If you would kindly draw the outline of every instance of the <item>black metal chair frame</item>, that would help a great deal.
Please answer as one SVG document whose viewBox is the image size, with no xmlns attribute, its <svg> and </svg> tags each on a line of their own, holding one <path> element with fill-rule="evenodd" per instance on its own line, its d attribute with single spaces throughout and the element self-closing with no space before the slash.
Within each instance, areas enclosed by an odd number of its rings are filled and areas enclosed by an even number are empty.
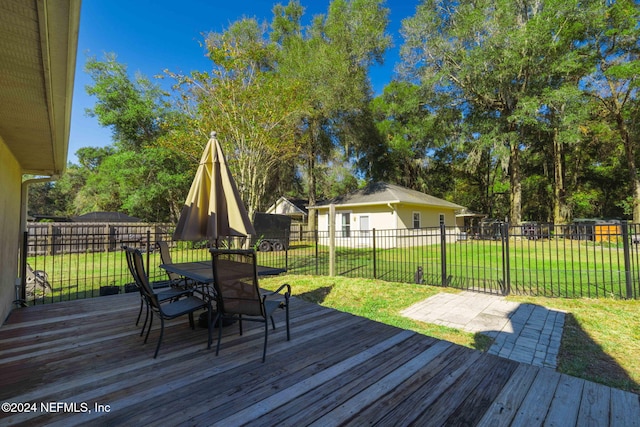
<svg viewBox="0 0 640 427">
<path fill-rule="evenodd" d="M 192 280 L 184 277 L 182 277 L 177 274 L 172 272 L 166 271 L 168 278 L 168 283 L 172 286 L 180 286 L 186 288 L 192 287 L 194 284 Z M 164 241 L 160 240 L 156 242 L 155 246 L 160 252 L 160 256 L 162 264 L 172 264 L 173 262 L 170 254 L 168 244 Z"/>
<path fill-rule="evenodd" d="M 244 320 L 264 323 L 265 329 L 262 363 L 266 358 L 268 335 L 268 319 L 270 319 L 274 330 L 275 329 L 274 312 L 280 308 L 285 310 L 286 316 L 286 324 L 287 340 L 290 341 L 289 310 L 289 301 L 291 293 L 291 288 L 289 284 L 284 284 L 272 293 L 260 290 L 257 275 L 256 250 L 232 250 L 211 248 L 212 260 L 216 305 L 216 315 L 213 322 L 218 328 L 218 340 L 216 348 L 216 356 L 219 352 L 222 333 L 223 319 L 238 320 L 240 333 L 242 336 L 242 321 Z M 227 310 L 224 300 L 234 299 L 228 297 L 229 289 L 219 270 L 218 264 L 219 258 L 233 255 L 251 259 L 252 276 L 245 279 L 250 279 L 253 290 L 253 300 L 245 300 L 250 303 L 259 304 L 260 314 L 253 313 L 249 314 L 243 313 L 239 310 L 234 312 Z M 277 300 L 268 299 L 275 296 L 279 296 Z"/>
<path fill-rule="evenodd" d="M 146 275 L 142 258 L 142 254 L 138 249 L 126 248 L 126 251 L 131 257 L 134 279 L 142 291 L 142 294 L 149 310 L 152 314 L 149 320 L 149 325 L 144 341 L 146 343 L 150 335 L 154 315 L 158 316 L 161 322 L 160 331 L 160 335 L 153 358 L 155 359 L 158 355 L 164 334 L 164 321 L 173 319 L 185 315 L 189 315 L 189 325 L 195 330 L 195 324 L 193 320 L 193 313 L 198 310 L 203 309 L 207 309 L 207 320 L 208 330 L 207 349 L 211 348 L 211 302 L 194 297 L 191 290 L 182 290 L 180 299 L 173 298 L 161 302 L 158 296 L 154 291 L 149 282 Z M 144 332 L 145 327 L 141 328 Z"/>
<path fill-rule="evenodd" d="M 136 326 L 138 325 L 142 314 L 143 306 L 146 307 L 146 311 L 145 320 L 142 328 L 140 334 L 142 336 L 146 327 L 150 314 L 150 309 L 143 293 L 143 291 L 137 280 L 133 262 L 133 252 L 136 248 L 131 248 L 123 244 L 121 247 L 125 253 L 127 264 L 130 272 L 134 280 L 134 283 L 140 295 L 140 307 L 136 322 Z M 179 298 L 190 293 L 189 291 L 181 288 L 173 288 L 165 281 L 153 282 L 149 282 L 154 292 L 157 296 L 159 301 L 163 302 Z"/>
<path fill-rule="evenodd" d="M 163 303 L 159 301 L 158 295 L 153 292 L 145 273 L 142 254 L 139 250 L 135 249 L 134 250 L 128 249 L 132 253 L 133 263 L 136 281 L 142 289 L 145 298 L 152 313 L 159 317 L 161 322 L 161 327 L 160 334 L 154 355 L 154 359 L 157 357 L 164 333 L 165 320 L 170 320 L 184 315 L 188 315 L 190 327 L 195 330 L 193 313 L 198 310 L 203 309 L 207 310 L 208 339 L 207 348 L 209 349 L 212 341 L 211 328 L 211 303 L 196 297 L 191 294 L 183 298 L 175 300 L 170 300 Z M 144 342 L 147 342 L 152 326 L 154 316 L 152 315 L 150 319 Z M 189 293 L 192 291 L 183 291 Z"/>
</svg>

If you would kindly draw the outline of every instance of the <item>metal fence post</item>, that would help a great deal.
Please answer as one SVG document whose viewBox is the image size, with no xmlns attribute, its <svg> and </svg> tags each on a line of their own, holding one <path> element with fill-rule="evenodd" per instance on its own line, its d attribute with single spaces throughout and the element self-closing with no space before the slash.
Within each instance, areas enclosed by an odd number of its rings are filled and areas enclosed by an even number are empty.
<svg viewBox="0 0 640 427">
<path fill-rule="evenodd" d="M 318 249 L 319 241 L 319 236 L 317 228 L 316 230 L 313 230 L 314 237 L 315 241 L 315 274 L 319 276 L 319 247 Z"/>
<path fill-rule="evenodd" d="M 446 231 L 445 224 L 441 222 L 440 226 L 441 244 L 441 287 L 448 287 L 447 272 L 446 246 Z"/>
<path fill-rule="evenodd" d="M 20 265 L 20 294 L 17 298 L 23 301 L 26 301 L 26 276 L 27 264 L 28 242 L 28 231 L 23 231 L 23 238 L 21 250 Z"/>
<path fill-rule="evenodd" d="M 503 264 L 503 282 L 502 291 L 503 295 L 510 295 L 510 263 L 509 240 L 509 222 L 502 223 L 502 230 L 501 234 L 502 238 L 502 244 L 503 252 L 502 250 Z"/>
<path fill-rule="evenodd" d="M 624 256 L 625 274 L 625 278 L 626 290 L 627 298 L 633 298 L 633 291 L 631 270 L 631 266 L 630 247 L 629 242 L 628 221 L 621 221 L 621 228 L 623 243 Z"/>
<path fill-rule="evenodd" d="M 329 212 L 329 276 L 331 277 L 335 276 L 335 266 L 336 254 L 335 247 L 336 227 L 335 220 L 336 216 L 335 211 L 335 205 L 330 203 Z"/>
<path fill-rule="evenodd" d="M 376 254 L 376 230 L 374 227 L 372 230 L 372 237 L 373 257 L 373 278 L 377 280 L 377 275 Z"/>
<path fill-rule="evenodd" d="M 146 249 L 146 253 L 147 261 L 146 259 L 147 265 L 147 277 L 149 277 L 151 268 L 150 263 L 151 241 L 150 243 L 151 238 L 151 234 L 149 229 L 147 229 L 147 233 L 146 244 L 147 248 Z"/>
<path fill-rule="evenodd" d="M 289 271 L 288 270 L 288 252 L 290 243 L 291 235 L 290 230 L 285 230 L 285 243 L 286 241 L 285 250 L 285 270 Z"/>
</svg>

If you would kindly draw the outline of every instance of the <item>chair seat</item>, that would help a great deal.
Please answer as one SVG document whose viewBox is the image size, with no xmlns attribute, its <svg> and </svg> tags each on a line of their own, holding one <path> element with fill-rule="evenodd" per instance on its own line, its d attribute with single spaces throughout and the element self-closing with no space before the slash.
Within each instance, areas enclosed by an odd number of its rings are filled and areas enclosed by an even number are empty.
<svg viewBox="0 0 640 427">
<path fill-rule="evenodd" d="M 157 289 L 166 288 L 174 286 L 178 286 L 180 283 L 176 282 L 172 280 L 160 280 L 158 281 L 154 281 L 150 283 L 153 289 Z"/>
<path fill-rule="evenodd" d="M 188 295 L 192 293 L 191 291 L 187 290 L 171 288 L 163 288 L 159 289 L 154 289 L 154 292 L 157 297 L 159 301 L 164 301 L 185 295 Z"/>
<path fill-rule="evenodd" d="M 170 318 L 177 317 L 194 311 L 200 308 L 207 308 L 207 303 L 201 299 L 196 297 L 192 297 L 184 298 L 161 306 L 162 312 L 165 317 Z"/>
</svg>

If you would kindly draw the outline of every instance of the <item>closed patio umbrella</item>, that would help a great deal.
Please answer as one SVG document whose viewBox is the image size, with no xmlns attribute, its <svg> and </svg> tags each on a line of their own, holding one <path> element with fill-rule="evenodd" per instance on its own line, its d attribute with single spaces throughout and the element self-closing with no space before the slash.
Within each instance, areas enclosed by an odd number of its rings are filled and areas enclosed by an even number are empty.
<svg viewBox="0 0 640 427">
<path fill-rule="evenodd" d="M 221 237 L 232 236 L 245 236 L 256 233 L 252 225 L 233 178 L 227 166 L 223 152 L 214 132 L 212 132 L 203 154 L 173 236 L 174 240 L 192 241 L 203 240 L 216 240 Z"/>
</svg>

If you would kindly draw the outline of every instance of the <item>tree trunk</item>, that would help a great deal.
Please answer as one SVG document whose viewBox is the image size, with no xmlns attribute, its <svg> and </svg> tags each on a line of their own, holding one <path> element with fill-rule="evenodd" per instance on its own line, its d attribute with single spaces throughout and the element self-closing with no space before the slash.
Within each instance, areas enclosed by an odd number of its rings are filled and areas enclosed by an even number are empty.
<svg viewBox="0 0 640 427">
<path fill-rule="evenodd" d="M 631 187 L 631 192 L 633 199 L 633 223 L 640 223 L 640 180 L 638 176 L 637 165 L 636 166 L 634 144 L 630 133 L 625 123 L 621 112 L 616 113 L 616 119 L 620 134 L 622 138 L 624 145 L 629 174 L 629 178 Z"/>
<path fill-rule="evenodd" d="M 312 232 L 317 229 L 316 218 L 316 210 L 311 207 L 316 206 L 316 185 L 315 164 L 316 152 L 318 133 L 315 125 L 315 121 L 311 120 L 310 122 L 309 137 L 309 147 L 307 163 L 308 173 L 308 198 L 309 202 L 308 217 L 308 230 Z"/>
<path fill-rule="evenodd" d="M 509 176 L 510 174 L 510 215 L 509 222 L 513 225 L 519 225 L 521 221 L 522 193 L 521 175 L 520 166 L 520 159 L 518 141 L 510 143 Z"/>
<path fill-rule="evenodd" d="M 564 174 L 564 148 L 562 143 L 559 139 L 559 133 L 557 128 L 554 129 L 553 142 L 553 153 L 554 175 L 554 205 L 553 220 L 554 224 L 566 224 L 568 221 L 568 211 L 566 203 L 566 192 Z"/>
</svg>

